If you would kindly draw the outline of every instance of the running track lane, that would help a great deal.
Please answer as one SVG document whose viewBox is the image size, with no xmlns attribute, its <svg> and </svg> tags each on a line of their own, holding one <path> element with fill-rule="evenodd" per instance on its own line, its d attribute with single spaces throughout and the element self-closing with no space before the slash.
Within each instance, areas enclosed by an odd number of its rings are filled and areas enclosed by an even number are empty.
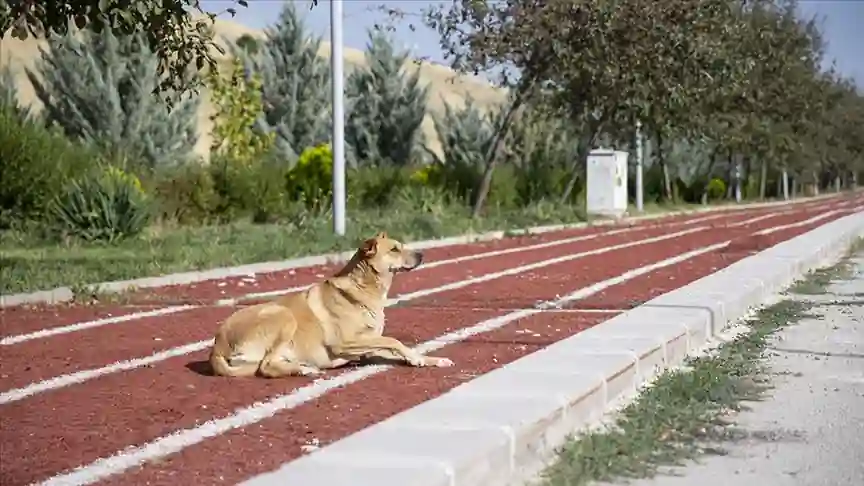
<svg viewBox="0 0 864 486">
<path fill-rule="evenodd" d="M 369 378 L 362 383 L 349 385 L 285 413 L 188 448 L 155 464 L 147 465 L 127 475 L 114 477 L 100 484 L 143 484 L 166 485 L 181 481 L 191 481 L 195 484 L 231 484 L 255 474 L 273 469 L 283 462 L 299 456 L 303 445 L 314 440 L 323 445 L 438 395 L 475 376 L 484 373 L 602 321 L 603 317 L 589 315 L 581 318 L 567 312 L 553 312 L 525 318 L 495 331 L 446 347 L 440 354 L 457 360 L 457 368 L 442 370 L 415 369 L 399 367 Z M 568 281 L 571 273 L 565 268 L 555 268 L 560 281 Z M 519 285 L 506 290 L 508 294 L 521 295 L 528 286 Z M 827 220 L 796 230 L 798 234 L 823 223 Z M 689 282 L 711 272 L 690 275 Z M 794 235 L 790 233 L 777 235 L 777 241 Z M 571 291 L 581 285 L 575 284 L 566 287 Z M 622 293 L 628 290 L 622 283 Z M 677 284 L 665 290 L 671 290 L 681 284 Z"/>
<path fill-rule="evenodd" d="M 1 347 L 6 373 L 0 374 L 0 404 L 21 399 L 39 391 L 31 386 L 35 383 L 43 390 L 57 387 L 58 379 L 67 385 L 95 378 L 94 370 L 109 366 L 112 372 L 116 371 L 116 362 L 144 358 L 152 362 L 160 359 L 156 354 L 188 353 L 207 347 L 216 324 L 231 312 L 230 308 L 219 307 L 201 309 L 160 317 L 152 317 L 135 322 L 82 330 L 70 335 L 56 335 Z M 542 252 L 538 255 L 504 263 L 510 270 L 519 265 L 545 263 L 551 258 L 567 257 L 613 244 L 621 246 L 621 235 L 609 235 L 604 239 L 578 242 L 564 247 L 564 254 Z M 469 265 L 456 275 L 440 274 L 440 268 L 433 268 L 432 280 L 439 284 L 469 283 L 474 279 L 500 275 L 500 271 L 473 268 Z M 396 298 L 407 300 L 435 290 L 416 278 L 403 286 L 396 284 Z M 634 238 L 656 238 L 660 232 L 654 228 L 650 231 L 627 233 Z M 754 221 L 772 221 L 779 217 L 769 215 L 726 224 L 739 226 Z M 723 231 L 722 226 L 715 225 L 709 231 Z M 190 343 L 198 343 L 197 349 L 190 349 Z M 36 383 L 42 380 L 54 380 L 54 383 Z M 81 374 L 73 381 L 69 374 Z M 623 243 L 635 245 L 639 240 Z M 113 343 L 110 347 L 104 347 L 105 342 Z M 801 214 L 817 214 L 810 211 Z"/>
<path fill-rule="evenodd" d="M 235 309 L 228 307 L 215 307 L 211 306 L 180 312 L 166 316 L 153 316 L 138 320 L 75 331 L 72 335 L 60 334 L 0 347 L 0 351 L 6 372 L 0 373 L 0 390 L 6 391 L 56 376 L 95 368 L 135 357 L 145 356 L 197 341 L 210 339 L 217 324 Z M 616 245 L 667 234 L 669 229 L 649 226 L 624 233 L 598 235 L 594 238 L 535 250 L 461 262 L 457 265 L 444 265 L 401 275 L 396 279 L 393 294 L 398 297 L 439 285 L 450 284 L 497 271 L 612 245 Z M 754 220 L 774 221 L 782 216 L 765 217 L 775 213 L 760 216 L 738 215 L 711 222 L 711 230 L 721 231 L 728 224 L 741 224 Z M 818 214 L 809 207 L 803 214 Z M 680 228 L 703 226 L 695 223 Z M 105 342 L 113 343 L 110 347 L 103 346 Z"/>
<path fill-rule="evenodd" d="M 103 378 L 78 386 L 36 396 L 4 407 L 4 432 L 28 439 L 3 461 L 12 468 L 3 472 L 3 484 L 22 484 L 111 453 L 125 446 L 163 435 L 181 427 L 193 426 L 211 417 L 229 414 L 236 408 L 307 383 L 305 379 L 265 380 L 234 380 L 228 394 L 224 380 L 206 378 L 183 369 L 184 365 L 204 358 L 202 354 L 160 363 L 151 368 Z M 443 293 L 436 296 L 435 307 L 428 310 L 406 307 L 388 310 L 389 329 L 392 334 L 410 343 L 431 338 L 445 331 L 467 326 L 485 318 L 503 313 L 491 299 L 511 305 L 531 294 L 547 299 L 552 293 L 544 289 L 538 293 L 536 279 L 515 277 L 484 284 L 482 293 L 472 293 L 466 303 L 464 290 L 449 293 L 452 304 L 448 310 Z M 647 245 L 638 251 L 619 250 L 603 259 L 604 265 L 598 269 L 597 258 L 559 264 L 538 273 L 560 275 L 569 289 L 619 274 L 628 269 L 735 236 L 747 236 L 753 229 L 806 219 L 800 214 L 781 221 L 761 222 L 746 228 L 729 229 L 722 232 L 702 232 L 662 243 Z M 356 386 L 350 385 L 309 405 L 328 399 L 336 400 L 352 412 L 343 422 L 345 427 L 363 419 L 355 415 L 356 407 L 341 398 L 343 392 L 357 388 L 375 394 L 368 384 L 394 374 L 406 373 L 407 368 L 397 368 Z M 564 322 L 574 322 L 573 327 L 559 326 L 560 338 L 610 316 L 591 316 L 573 321 L 573 314 L 562 313 Z M 465 379 L 487 369 L 472 369 L 473 362 L 460 356 L 455 369 L 445 371 Z M 511 349 L 512 337 L 503 340 L 502 356 L 493 367 L 508 360 L 506 351 L 522 355 L 537 348 L 525 343 Z M 303 416 L 299 423 L 314 424 L 317 418 L 297 413 L 304 405 L 289 414 L 293 417 Z M 271 459 L 262 457 L 259 466 L 266 468 L 273 461 L 285 461 L 286 455 Z M 485 347 L 470 347 L 479 358 L 489 357 Z M 178 460 L 207 443 L 189 449 L 169 461 Z M 479 303 L 481 308 L 469 311 L 464 304 Z M 421 324 L 411 322 L 419 313 L 425 316 Z M 282 439 L 296 442 L 298 436 L 290 434 Z M 823 224 L 840 214 L 809 226 Z M 448 353 L 462 345 L 447 347 Z M 485 343 L 494 333 L 480 339 Z M 796 229 L 796 234 L 805 231 L 807 227 Z M 439 375 L 426 375 L 435 381 Z M 442 391 L 432 386 L 430 392 Z M 273 420 L 286 419 L 278 415 Z"/>
<path fill-rule="evenodd" d="M 4 337 L 45 328 L 48 321 L 57 326 L 83 321 L 110 318 L 135 312 L 150 311 L 174 304 L 207 302 L 216 299 L 230 298 L 246 294 L 273 291 L 309 284 L 331 273 L 337 268 L 333 265 L 321 265 L 255 275 L 217 279 L 190 284 L 148 289 L 126 295 L 124 304 L 96 303 L 89 305 L 60 304 L 50 305 L 29 305 L 0 308 L 0 336 Z M 606 232 L 627 227 L 643 227 L 663 224 L 667 226 L 685 224 L 690 221 L 706 221 L 744 214 L 754 216 L 782 210 L 781 206 L 751 209 L 739 209 L 717 212 L 676 216 L 605 226 L 564 230 L 535 235 L 521 236 L 477 243 L 455 245 L 425 250 L 427 262 L 476 255 L 493 251 L 507 250 L 556 240 Z M 832 202 L 848 200 L 850 196 L 845 194 L 834 198 L 801 203 L 789 207 L 800 208 L 820 206 Z"/>
</svg>

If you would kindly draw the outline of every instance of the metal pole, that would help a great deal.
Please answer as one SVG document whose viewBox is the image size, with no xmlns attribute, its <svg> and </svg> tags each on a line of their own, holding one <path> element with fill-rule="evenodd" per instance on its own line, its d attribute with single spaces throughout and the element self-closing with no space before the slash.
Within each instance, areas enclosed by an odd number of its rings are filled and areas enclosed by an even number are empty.
<svg viewBox="0 0 864 486">
<path fill-rule="evenodd" d="M 343 98 L 344 92 L 343 77 L 342 0 L 330 0 L 331 61 L 332 105 L 332 143 L 333 165 L 333 185 L 332 189 L 333 201 L 333 222 L 334 232 L 340 236 L 345 235 L 345 202 L 346 198 L 345 181 L 344 132 L 344 113 Z"/>
<path fill-rule="evenodd" d="M 643 210 L 643 141 L 641 129 L 641 123 L 638 119 L 636 122 L 636 180 L 635 184 L 636 188 L 636 206 L 637 212 L 642 212 Z"/>
</svg>

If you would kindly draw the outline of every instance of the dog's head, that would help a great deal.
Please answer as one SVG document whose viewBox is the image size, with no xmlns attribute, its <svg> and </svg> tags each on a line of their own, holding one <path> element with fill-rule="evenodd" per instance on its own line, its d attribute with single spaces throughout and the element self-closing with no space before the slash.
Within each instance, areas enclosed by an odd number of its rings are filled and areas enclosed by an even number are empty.
<svg viewBox="0 0 864 486">
<path fill-rule="evenodd" d="M 382 232 L 364 242 L 358 250 L 362 258 L 378 273 L 393 273 L 413 270 L 421 264 L 423 257 L 422 253 L 405 248 L 402 242 L 389 238 L 386 232 Z"/>
</svg>

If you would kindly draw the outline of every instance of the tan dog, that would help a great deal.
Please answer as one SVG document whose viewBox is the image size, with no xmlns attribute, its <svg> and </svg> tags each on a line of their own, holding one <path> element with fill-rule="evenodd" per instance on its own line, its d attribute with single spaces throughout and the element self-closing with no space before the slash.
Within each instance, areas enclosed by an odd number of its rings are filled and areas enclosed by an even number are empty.
<svg viewBox="0 0 864 486">
<path fill-rule="evenodd" d="M 218 329 L 209 360 L 215 374 L 225 376 L 251 376 L 257 373 L 272 378 L 290 375 L 311 375 L 369 357 L 402 360 L 413 366 L 452 366 L 450 359 L 423 356 L 394 338 L 383 336 L 384 314 L 388 291 L 395 273 L 415 269 L 422 261 L 422 254 L 405 248 L 401 242 L 391 239 L 383 232 L 363 243 L 350 260 L 337 274 L 303 291 L 236 311 Z"/>
</svg>

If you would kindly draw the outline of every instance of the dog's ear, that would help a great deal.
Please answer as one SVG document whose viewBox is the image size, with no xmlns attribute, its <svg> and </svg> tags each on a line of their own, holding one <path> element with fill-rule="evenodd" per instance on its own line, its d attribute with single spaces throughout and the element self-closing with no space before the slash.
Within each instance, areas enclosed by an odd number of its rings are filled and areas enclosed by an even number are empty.
<svg viewBox="0 0 864 486">
<path fill-rule="evenodd" d="M 377 251 L 377 241 L 375 238 L 371 238 L 364 241 L 360 248 L 364 255 L 369 256 L 374 256 Z"/>
<path fill-rule="evenodd" d="M 387 239 L 388 237 L 386 231 L 381 231 L 374 237 L 377 239 Z"/>
</svg>

